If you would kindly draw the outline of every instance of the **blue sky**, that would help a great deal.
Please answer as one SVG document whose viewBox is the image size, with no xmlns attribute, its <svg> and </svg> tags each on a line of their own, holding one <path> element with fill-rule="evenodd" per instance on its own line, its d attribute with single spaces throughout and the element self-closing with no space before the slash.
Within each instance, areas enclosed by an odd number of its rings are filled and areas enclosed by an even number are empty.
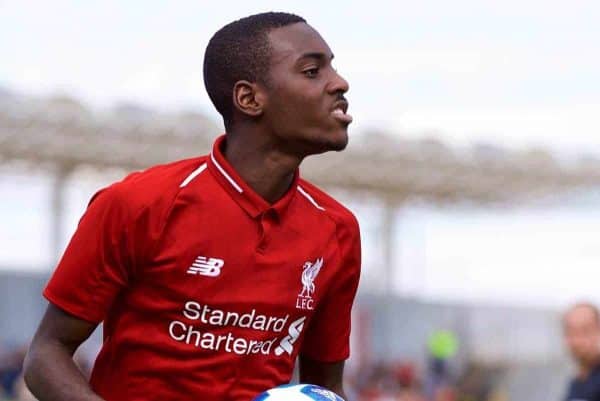
<svg viewBox="0 0 600 401">
<path fill-rule="evenodd" d="M 121 101 L 133 101 L 164 110 L 200 109 L 218 119 L 204 92 L 201 76 L 203 51 L 211 34 L 224 24 L 238 17 L 274 8 L 299 13 L 321 32 L 336 54 L 337 69 L 350 81 L 351 113 L 355 116 L 354 133 L 359 134 L 371 128 L 382 129 L 408 137 L 436 136 L 459 145 L 484 141 L 511 147 L 544 146 L 570 153 L 599 152 L 600 66 L 600 3 L 593 1 L 410 1 L 218 1 L 53 1 L 0 1 L 0 85 L 34 94 L 71 93 L 93 106 L 107 107 Z"/>
</svg>

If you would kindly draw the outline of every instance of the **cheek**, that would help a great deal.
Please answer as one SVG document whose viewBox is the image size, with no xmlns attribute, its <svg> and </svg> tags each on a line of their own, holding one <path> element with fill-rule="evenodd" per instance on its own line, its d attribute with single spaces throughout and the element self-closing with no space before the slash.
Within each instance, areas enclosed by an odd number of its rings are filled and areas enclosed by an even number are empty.
<svg viewBox="0 0 600 401">
<path fill-rule="evenodd" d="M 598 346 L 598 339 L 594 336 L 591 337 L 587 339 L 587 345 L 591 350 L 595 350 Z"/>
<path fill-rule="evenodd" d="M 576 349 L 580 348 L 579 344 L 575 339 L 571 339 L 567 341 L 567 343 L 568 347 L 573 350 L 578 350 Z"/>
<path fill-rule="evenodd" d="M 579 335 L 574 335 L 572 334 L 566 338 L 568 346 L 575 349 L 580 349 L 585 342 L 585 338 L 583 336 Z"/>
<path fill-rule="evenodd" d="M 308 89 L 302 86 L 296 86 L 280 87 L 273 91 L 271 98 L 272 106 L 270 112 L 274 113 L 273 117 L 279 120 L 282 119 L 286 121 L 309 122 L 312 120 L 322 119 L 325 107 L 322 103 L 322 98 L 317 91 Z"/>
</svg>

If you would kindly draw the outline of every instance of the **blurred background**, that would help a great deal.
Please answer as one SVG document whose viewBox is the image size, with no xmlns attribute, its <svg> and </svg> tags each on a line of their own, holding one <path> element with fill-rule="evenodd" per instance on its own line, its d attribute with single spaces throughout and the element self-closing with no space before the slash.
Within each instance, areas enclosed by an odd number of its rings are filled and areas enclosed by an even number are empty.
<svg viewBox="0 0 600 401">
<path fill-rule="evenodd" d="M 322 34 L 333 50 L 338 71 L 350 82 L 351 143 L 345 152 L 308 158 L 301 173 L 348 205 L 359 219 L 363 241 L 363 276 L 354 313 L 352 355 L 347 367 L 348 394 L 358 401 L 549 401 L 562 399 L 573 367 L 562 344 L 560 314 L 568 304 L 581 300 L 600 301 L 598 280 L 600 209 L 600 3 L 596 1 L 359 1 L 177 1 L 0 1 L 0 393 L 7 399 L 30 399 L 20 377 L 22 357 L 46 304 L 40 294 L 93 192 L 130 172 L 163 162 L 206 153 L 223 127 L 202 86 L 203 51 L 212 34 L 227 22 L 253 13 L 271 10 L 299 13 Z M 88 371 L 102 339 L 98 331 L 77 355 L 83 370 Z"/>
</svg>

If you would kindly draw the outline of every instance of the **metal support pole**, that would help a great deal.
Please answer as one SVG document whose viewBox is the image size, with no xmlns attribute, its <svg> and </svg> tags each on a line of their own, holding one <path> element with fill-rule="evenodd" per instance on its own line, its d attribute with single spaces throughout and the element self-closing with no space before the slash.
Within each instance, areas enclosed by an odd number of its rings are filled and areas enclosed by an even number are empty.
<svg viewBox="0 0 600 401">
<path fill-rule="evenodd" d="M 397 333 L 395 329 L 396 323 L 396 309 L 394 303 L 395 299 L 394 294 L 396 273 L 395 271 L 396 267 L 394 254 L 395 236 L 395 218 L 396 204 L 391 200 L 386 198 L 383 203 L 381 232 L 383 247 L 383 271 L 382 278 L 384 281 L 381 286 L 383 296 L 385 318 L 384 341 L 387 358 L 395 359 L 394 344 Z"/>
<path fill-rule="evenodd" d="M 382 218 L 383 218 L 381 231 L 383 243 L 383 273 L 382 278 L 384 281 L 382 284 L 382 288 L 388 297 L 393 297 L 394 289 L 394 282 L 396 275 L 395 269 L 397 268 L 394 254 L 395 250 L 394 248 L 396 204 L 390 200 L 386 199 L 383 206 Z"/>
<path fill-rule="evenodd" d="M 65 192 L 67 180 L 72 170 L 63 166 L 62 168 L 57 169 L 53 177 L 53 182 L 51 190 L 51 215 L 50 238 L 52 249 L 52 263 L 56 264 L 60 258 L 63 250 L 62 247 L 62 237 L 64 226 Z"/>
</svg>

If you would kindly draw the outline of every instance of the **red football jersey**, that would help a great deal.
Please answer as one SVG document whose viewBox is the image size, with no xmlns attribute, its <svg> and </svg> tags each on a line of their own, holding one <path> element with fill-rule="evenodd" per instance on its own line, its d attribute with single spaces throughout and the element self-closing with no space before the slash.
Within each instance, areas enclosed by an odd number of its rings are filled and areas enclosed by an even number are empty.
<svg viewBox="0 0 600 401">
<path fill-rule="evenodd" d="M 349 354 L 350 313 L 359 280 L 360 264 L 360 244 L 358 224 L 351 212 L 296 174 L 292 187 L 277 203 L 270 205 L 245 184 L 221 154 L 222 135 L 216 142 L 210 155 L 154 167 L 131 175 L 99 192 L 93 197 L 44 293 L 49 301 L 71 314 L 91 322 L 104 322 L 103 345 L 94 366 L 91 379 L 91 387 L 107 401 L 192 400 L 248 400 L 266 389 L 289 382 L 298 352 L 316 360 L 333 362 L 346 359 Z"/>
</svg>

